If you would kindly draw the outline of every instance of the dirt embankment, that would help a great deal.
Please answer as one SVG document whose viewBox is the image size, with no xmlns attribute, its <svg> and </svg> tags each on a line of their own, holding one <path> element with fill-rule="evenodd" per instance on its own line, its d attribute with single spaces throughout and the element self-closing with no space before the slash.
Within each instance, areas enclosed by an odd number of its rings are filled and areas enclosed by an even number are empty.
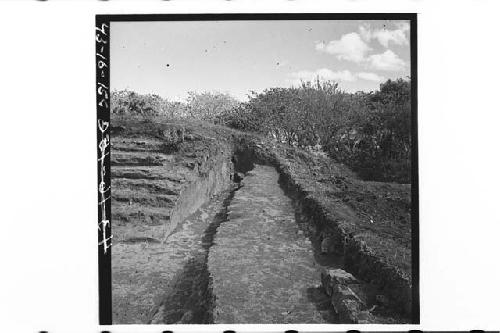
<svg viewBox="0 0 500 333">
<path fill-rule="evenodd" d="M 170 304 L 180 304 L 177 300 L 186 298 L 187 292 L 165 294 L 168 290 L 188 288 L 189 280 L 194 287 L 204 280 L 204 267 L 193 263 L 203 263 L 204 254 L 193 253 L 194 248 L 204 249 L 199 244 L 210 221 L 206 216 L 217 213 L 216 202 L 221 200 L 214 197 L 229 189 L 233 178 L 232 141 L 225 135 L 221 135 L 214 129 L 208 131 L 202 126 L 138 121 L 113 119 L 111 131 L 112 216 L 113 248 L 112 269 L 113 319 L 114 323 L 148 323 L 154 319 L 164 323 L 162 316 L 169 321 L 180 320 L 183 314 L 181 307 L 175 311 L 164 307 L 164 315 L 158 315 L 158 306 L 165 302 L 166 296 Z M 198 314 L 205 305 L 191 300 L 193 320 L 204 322 L 209 320 Z M 214 201 L 213 207 L 200 209 L 204 204 Z M 193 213 L 202 211 L 200 216 L 192 217 Z"/>
<path fill-rule="evenodd" d="M 328 159 L 294 148 L 274 144 L 268 141 L 247 136 L 239 141 L 240 150 L 252 151 L 256 162 L 273 164 L 280 172 L 280 182 L 288 195 L 292 197 L 301 218 L 307 220 L 311 230 L 327 254 L 343 256 L 345 269 L 366 282 L 375 285 L 387 298 L 385 304 L 409 318 L 412 310 L 411 239 L 411 185 L 389 183 L 369 182 L 360 180 L 347 168 Z"/>
<path fill-rule="evenodd" d="M 193 213 L 213 196 L 229 186 L 234 170 L 231 162 L 232 152 L 232 144 L 228 138 L 215 132 L 208 133 L 203 131 L 203 127 L 189 128 L 182 124 L 166 124 L 138 121 L 114 121 L 111 134 L 112 153 L 111 157 L 112 179 L 113 234 L 116 240 L 128 240 L 132 238 L 152 238 L 160 241 L 171 233 L 180 222 Z"/>
<path fill-rule="evenodd" d="M 399 309 L 405 315 L 411 314 L 411 259 L 410 186 L 404 185 L 361 181 L 346 168 L 327 159 L 299 149 L 276 144 L 260 137 L 239 132 L 223 127 L 197 123 L 176 122 L 172 123 L 115 120 L 112 129 L 112 210 L 114 242 L 113 263 L 114 278 L 123 279 L 112 283 L 117 286 L 118 293 L 114 292 L 114 312 L 118 315 L 127 311 L 116 304 L 126 307 L 130 299 L 142 294 L 147 305 L 132 318 L 120 318 L 117 322 L 145 322 L 152 315 L 145 310 L 158 305 L 158 301 L 147 295 L 143 288 L 137 288 L 137 294 L 132 296 L 119 293 L 153 278 L 159 281 L 154 290 L 165 289 L 160 280 L 165 280 L 160 271 L 140 275 L 140 267 L 128 268 L 133 259 L 123 259 L 124 267 L 114 267 L 120 265 L 117 255 L 130 256 L 130 252 L 120 252 L 118 246 L 146 240 L 153 242 L 165 240 L 181 222 L 213 197 L 230 186 L 236 171 L 245 172 L 253 168 L 253 163 L 274 165 L 280 174 L 280 184 L 293 199 L 297 214 L 310 226 L 313 243 L 320 243 L 325 257 L 343 255 L 345 269 L 360 279 L 377 286 L 387 297 L 391 307 Z"/>
</svg>

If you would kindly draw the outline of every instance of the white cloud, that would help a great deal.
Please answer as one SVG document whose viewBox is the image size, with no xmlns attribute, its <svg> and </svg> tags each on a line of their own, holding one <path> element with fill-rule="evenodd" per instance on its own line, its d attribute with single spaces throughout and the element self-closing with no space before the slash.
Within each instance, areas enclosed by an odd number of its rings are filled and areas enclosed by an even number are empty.
<svg viewBox="0 0 500 333">
<path fill-rule="evenodd" d="M 346 60 L 355 62 L 359 62 L 363 61 L 367 52 L 371 50 L 371 49 L 362 39 L 358 33 L 353 32 L 341 36 L 340 40 L 335 40 L 331 41 L 326 44 L 324 42 L 316 43 L 315 48 L 320 51 L 335 55 L 340 60 Z"/>
<path fill-rule="evenodd" d="M 373 30 L 369 25 L 365 24 L 359 27 L 359 33 L 353 32 L 342 35 L 339 40 L 332 40 L 327 43 L 323 42 L 316 42 L 315 49 L 319 51 L 334 55 L 340 60 L 345 60 L 357 63 L 374 70 L 393 71 L 398 71 L 406 69 L 406 63 L 398 55 L 388 48 L 390 44 L 399 45 L 408 45 L 409 41 L 407 35 L 410 29 L 409 23 L 405 21 L 394 21 L 392 29 L 377 29 Z M 368 55 L 372 49 L 368 44 L 371 40 L 375 40 L 388 49 L 384 53 Z M 367 76 L 363 72 L 364 80 L 380 81 L 379 78 L 372 75 Z M 353 80 L 351 76 L 350 81 Z"/>
<path fill-rule="evenodd" d="M 382 45 L 387 48 L 389 46 L 389 42 L 391 42 L 397 45 L 406 45 L 408 44 L 408 40 L 406 37 L 405 33 L 401 30 L 379 30 L 375 32 L 375 37 L 379 42 Z"/>
<path fill-rule="evenodd" d="M 368 63 L 373 69 L 389 71 L 397 71 L 405 69 L 406 63 L 396 54 L 390 50 L 386 50 L 384 53 L 371 55 L 367 59 Z"/>
<path fill-rule="evenodd" d="M 322 68 L 315 71 L 304 70 L 296 72 L 290 74 L 293 79 L 291 83 L 297 84 L 303 81 L 310 81 L 315 80 L 318 76 L 322 80 L 330 80 L 334 81 L 339 82 L 343 81 L 352 82 L 357 80 L 357 76 L 351 73 L 349 70 L 335 71 L 326 68 Z"/>
<path fill-rule="evenodd" d="M 360 35 L 364 41 L 368 42 L 373 39 L 375 39 L 382 45 L 387 48 L 389 47 L 389 43 L 392 43 L 396 45 L 408 45 L 409 41 L 408 40 L 407 33 L 410 28 L 408 22 L 404 21 L 398 21 L 394 23 L 396 29 L 391 30 L 386 28 L 382 29 L 378 29 L 372 30 L 369 25 L 363 25 L 359 27 Z"/>
<path fill-rule="evenodd" d="M 360 79 L 361 79 L 369 81 L 380 82 L 384 81 L 385 79 L 384 77 L 379 75 L 375 73 L 367 72 L 360 72 L 356 74 Z"/>
</svg>

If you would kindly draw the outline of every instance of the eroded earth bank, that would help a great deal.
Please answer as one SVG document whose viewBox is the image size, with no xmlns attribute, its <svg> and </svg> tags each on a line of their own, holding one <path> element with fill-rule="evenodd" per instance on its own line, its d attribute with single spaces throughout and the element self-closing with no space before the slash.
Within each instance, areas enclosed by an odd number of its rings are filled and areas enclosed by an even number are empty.
<svg viewBox="0 0 500 333">
<path fill-rule="evenodd" d="M 406 185 L 361 181 L 347 169 L 327 158 L 296 148 L 279 145 L 263 138 L 204 123 L 194 123 L 112 119 L 112 229 L 113 235 L 112 266 L 113 322 L 117 324 L 168 323 L 407 323 L 411 314 L 411 269 L 410 186 Z"/>
</svg>

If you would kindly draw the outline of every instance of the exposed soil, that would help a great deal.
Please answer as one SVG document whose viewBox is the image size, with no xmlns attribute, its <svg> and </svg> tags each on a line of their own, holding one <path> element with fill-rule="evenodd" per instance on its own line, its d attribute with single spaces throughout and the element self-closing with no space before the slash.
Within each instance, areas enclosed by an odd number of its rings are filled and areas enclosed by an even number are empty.
<svg viewBox="0 0 500 333">
<path fill-rule="evenodd" d="M 258 136 L 241 133 L 224 127 L 193 122 L 135 121 L 113 121 L 112 134 L 112 230 L 114 235 L 112 264 L 113 306 L 113 323 L 316 323 L 339 322 L 321 285 L 319 269 L 343 267 L 361 279 L 367 305 L 377 305 L 376 296 L 381 292 L 397 296 L 407 291 L 407 283 L 411 284 L 411 206 L 409 185 L 362 181 L 348 169 L 325 158 L 299 149 L 276 144 Z M 395 315 L 393 309 L 379 305 L 373 313 L 379 323 L 406 322 L 405 318 Z M 348 239 L 334 239 L 333 233 L 341 234 Z M 332 246 L 324 244 L 331 236 L 334 241 Z M 233 182 L 242 180 L 243 187 Z"/>
<path fill-rule="evenodd" d="M 243 180 L 243 185 L 229 205 L 228 221 L 219 228 L 215 239 L 216 245 L 210 250 L 208 263 L 210 274 L 213 279 L 213 292 L 216 296 L 215 300 L 214 323 L 327 323 L 335 322 L 327 296 L 319 291 L 319 265 L 315 262 L 312 244 L 305 236 L 295 221 L 294 210 L 291 201 L 279 186 L 278 181 L 279 175 L 273 167 L 257 165 Z"/>
<path fill-rule="evenodd" d="M 285 148 L 286 160 L 294 164 L 293 172 L 298 179 L 307 179 L 312 192 L 319 196 L 321 201 L 341 204 L 347 207 L 352 216 L 349 221 L 355 224 L 354 234 L 365 242 L 375 252 L 382 257 L 389 263 L 399 268 L 411 279 L 411 186 L 406 184 L 374 182 L 360 180 L 350 171 L 341 165 L 336 164 L 325 158 L 308 155 L 302 152 Z"/>
<path fill-rule="evenodd" d="M 156 320 L 160 322 L 174 322 L 177 318 L 170 308 L 164 309 L 165 315 L 159 314 L 158 309 L 163 304 L 175 305 L 176 314 L 187 308 L 193 314 L 187 314 L 183 321 L 207 322 L 205 305 L 196 303 L 208 297 L 199 297 L 193 306 L 195 297 L 187 294 L 186 288 L 197 294 L 209 289 L 205 286 L 198 290 L 195 286 L 207 284 L 204 264 L 206 234 L 211 232 L 210 225 L 219 219 L 218 214 L 223 208 L 224 198 L 229 196 L 231 181 L 231 152 L 224 144 L 185 130 L 183 126 L 133 121 L 121 121 L 112 126 L 112 219 L 113 245 L 112 270 L 113 322 L 118 323 L 147 323 Z M 183 304 L 179 304 L 179 295 L 183 295 Z"/>
</svg>

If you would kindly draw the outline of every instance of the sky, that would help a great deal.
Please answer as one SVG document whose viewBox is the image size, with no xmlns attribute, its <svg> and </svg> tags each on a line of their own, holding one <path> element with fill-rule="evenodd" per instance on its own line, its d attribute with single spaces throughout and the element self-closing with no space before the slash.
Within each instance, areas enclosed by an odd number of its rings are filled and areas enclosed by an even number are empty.
<svg viewBox="0 0 500 333">
<path fill-rule="evenodd" d="M 111 90 L 129 89 L 140 93 L 154 93 L 170 100 L 184 100 L 188 91 L 206 91 L 227 93 L 243 101 L 251 90 L 259 92 L 272 87 L 287 87 L 299 84 L 301 80 L 310 80 L 318 76 L 323 80 L 332 80 L 339 83 L 340 88 L 349 92 L 377 90 L 382 81 L 410 75 L 409 21 L 373 20 L 290 21 L 194 21 L 172 22 L 111 22 Z"/>
</svg>

